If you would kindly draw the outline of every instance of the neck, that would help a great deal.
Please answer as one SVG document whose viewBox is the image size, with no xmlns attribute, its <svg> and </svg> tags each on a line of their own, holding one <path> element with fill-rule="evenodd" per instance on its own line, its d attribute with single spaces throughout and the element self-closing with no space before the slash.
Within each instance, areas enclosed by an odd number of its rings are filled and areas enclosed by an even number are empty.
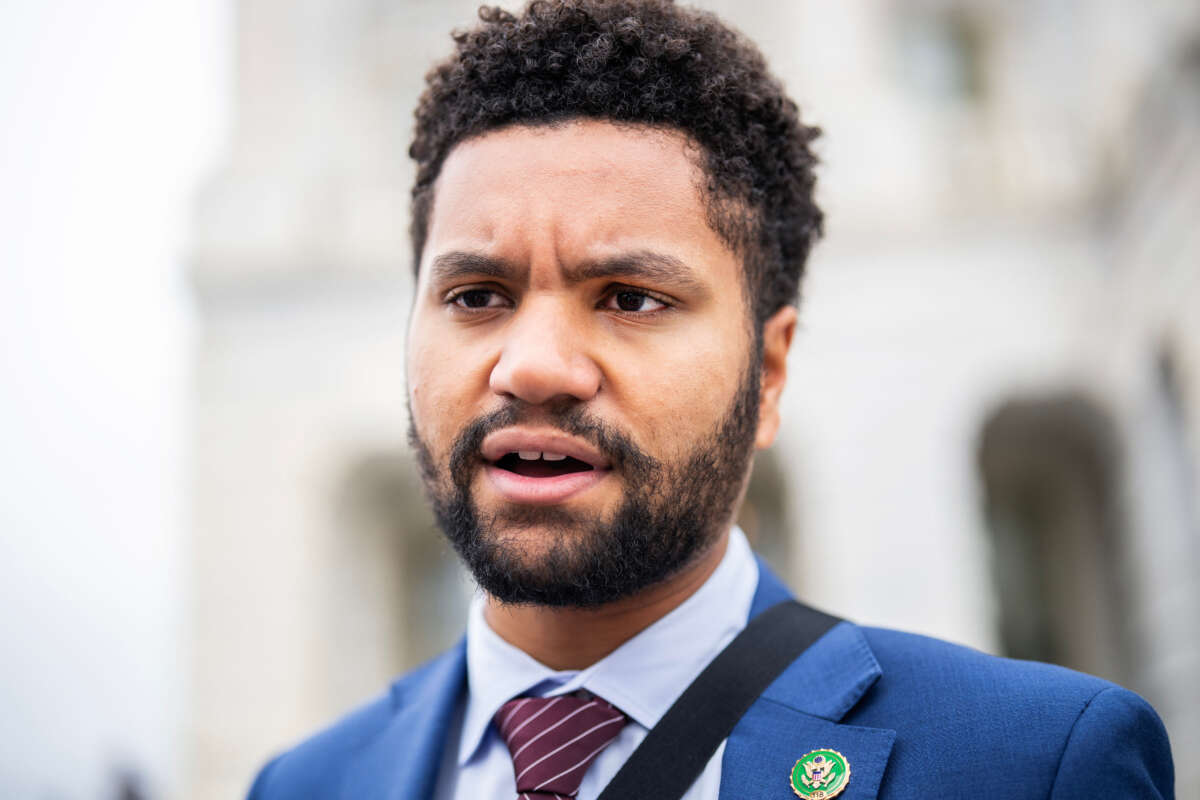
<svg viewBox="0 0 1200 800">
<path fill-rule="evenodd" d="M 561 608 L 527 605 L 504 605 L 489 596 L 486 600 L 485 618 L 489 626 L 502 638 L 553 670 L 583 669 L 595 663 L 683 603 L 710 577 L 724 556 L 728 542 L 727 531 L 701 557 L 677 574 L 631 597 L 593 609 Z"/>
</svg>

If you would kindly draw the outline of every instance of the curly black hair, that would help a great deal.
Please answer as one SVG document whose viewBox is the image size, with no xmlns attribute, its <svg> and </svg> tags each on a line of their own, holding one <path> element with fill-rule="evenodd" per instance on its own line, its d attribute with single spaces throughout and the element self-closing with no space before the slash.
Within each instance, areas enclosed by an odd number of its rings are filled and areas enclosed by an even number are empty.
<svg viewBox="0 0 1200 800">
<path fill-rule="evenodd" d="M 807 256 L 822 227 L 822 213 L 813 200 L 815 157 L 809 146 L 820 130 L 802 124 L 797 107 L 768 70 L 763 56 L 750 41 L 708 12 L 677 6 L 670 0 L 534 0 L 518 16 L 496 7 L 482 7 L 476 28 L 453 34 L 457 50 L 426 75 L 427 86 L 416 108 L 416 130 L 409 154 L 417 163 L 411 231 L 416 271 L 424 248 L 436 180 L 446 156 L 458 142 L 513 124 L 538 125 L 588 118 L 676 129 L 700 146 L 706 186 L 707 223 L 742 260 L 756 328 L 780 307 L 796 302 Z"/>
</svg>

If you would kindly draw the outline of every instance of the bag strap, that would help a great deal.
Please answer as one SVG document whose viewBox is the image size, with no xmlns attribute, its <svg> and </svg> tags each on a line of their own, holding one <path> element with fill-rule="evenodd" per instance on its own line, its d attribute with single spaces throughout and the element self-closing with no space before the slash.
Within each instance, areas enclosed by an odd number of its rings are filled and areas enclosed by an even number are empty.
<svg viewBox="0 0 1200 800">
<path fill-rule="evenodd" d="M 791 600 L 777 604 L 759 614 L 718 654 L 668 710 L 601 793 L 598 800 L 626 800 L 632 797 L 651 797 L 657 800 L 680 800 L 748 709 L 789 664 L 838 622 L 837 618 Z"/>
</svg>

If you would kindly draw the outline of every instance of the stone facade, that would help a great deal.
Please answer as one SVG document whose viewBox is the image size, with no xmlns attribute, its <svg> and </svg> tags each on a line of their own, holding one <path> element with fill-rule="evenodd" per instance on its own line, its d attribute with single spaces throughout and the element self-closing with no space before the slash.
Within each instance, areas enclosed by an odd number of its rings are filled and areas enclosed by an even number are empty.
<svg viewBox="0 0 1200 800">
<path fill-rule="evenodd" d="M 1093 0 L 1051 4 L 935 0 L 751 3 L 705 2 L 760 43 L 809 119 L 823 126 L 821 196 L 830 224 L 812 259 L 792 361 L 782 441 L 757 478 L 746 520 L 803 597 L 859 621 L 917 630 L 990 650 L 1049 657 L 1121 680 L 1146 695 L 1163 713 L 1176 750 L 1181 796 L 1199 795 L 1200 701 L 1193 678 L 1200 670 L 1200 274 L 1200 19 L 1192 2 Z M 192 270 L 201 326 L 195 389 L 193 584 L 195 599 L 188 789 L 195 798 L 239 796 L 266 755 L 384 686 L 390 676 L 456 638 L 469 586 L 431 526 L 405 446 L 404 330 L 410 293 L 407 210 L 411 113 L 425 68 L 449 48 L 448 29 L 469 22 L 477 3 L 243 0 L 237 4 L 236 122 L 227 162 L 199 201 Z"/>
</svg>

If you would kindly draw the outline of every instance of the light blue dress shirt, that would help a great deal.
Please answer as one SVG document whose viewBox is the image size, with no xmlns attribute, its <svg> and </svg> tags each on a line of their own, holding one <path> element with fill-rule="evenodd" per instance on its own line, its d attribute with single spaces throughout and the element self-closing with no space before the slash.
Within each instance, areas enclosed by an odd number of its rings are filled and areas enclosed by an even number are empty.
<svg viewBox="0 0 1200 800">
<path fill-rule="evenodd" d="M 600 753 L 584 776 L 577 800 L 594 800 L 666 711 L 708 664 L 746 625 L 759 578 L 758 566 L 742 530 L 733 527 L 723 559 L 708 580 L 681 605 L 592 666 L 578 671 L 554 671 L 500 638 L 484 621 L 484 598 L 477 596 L 471 607 L 467 628 L 468 691 L 450 728 L 437 783 L 436 800 L 516 799 L 512 757 L 490 721 L 503 703 L 519 695 L 555 696 L 583 689 L 604 698 L 625 712 L 630 720 L 616 740 Z M 720 782 L 723 742 L 683 800 L 717 800 Z"/>
</svg>

